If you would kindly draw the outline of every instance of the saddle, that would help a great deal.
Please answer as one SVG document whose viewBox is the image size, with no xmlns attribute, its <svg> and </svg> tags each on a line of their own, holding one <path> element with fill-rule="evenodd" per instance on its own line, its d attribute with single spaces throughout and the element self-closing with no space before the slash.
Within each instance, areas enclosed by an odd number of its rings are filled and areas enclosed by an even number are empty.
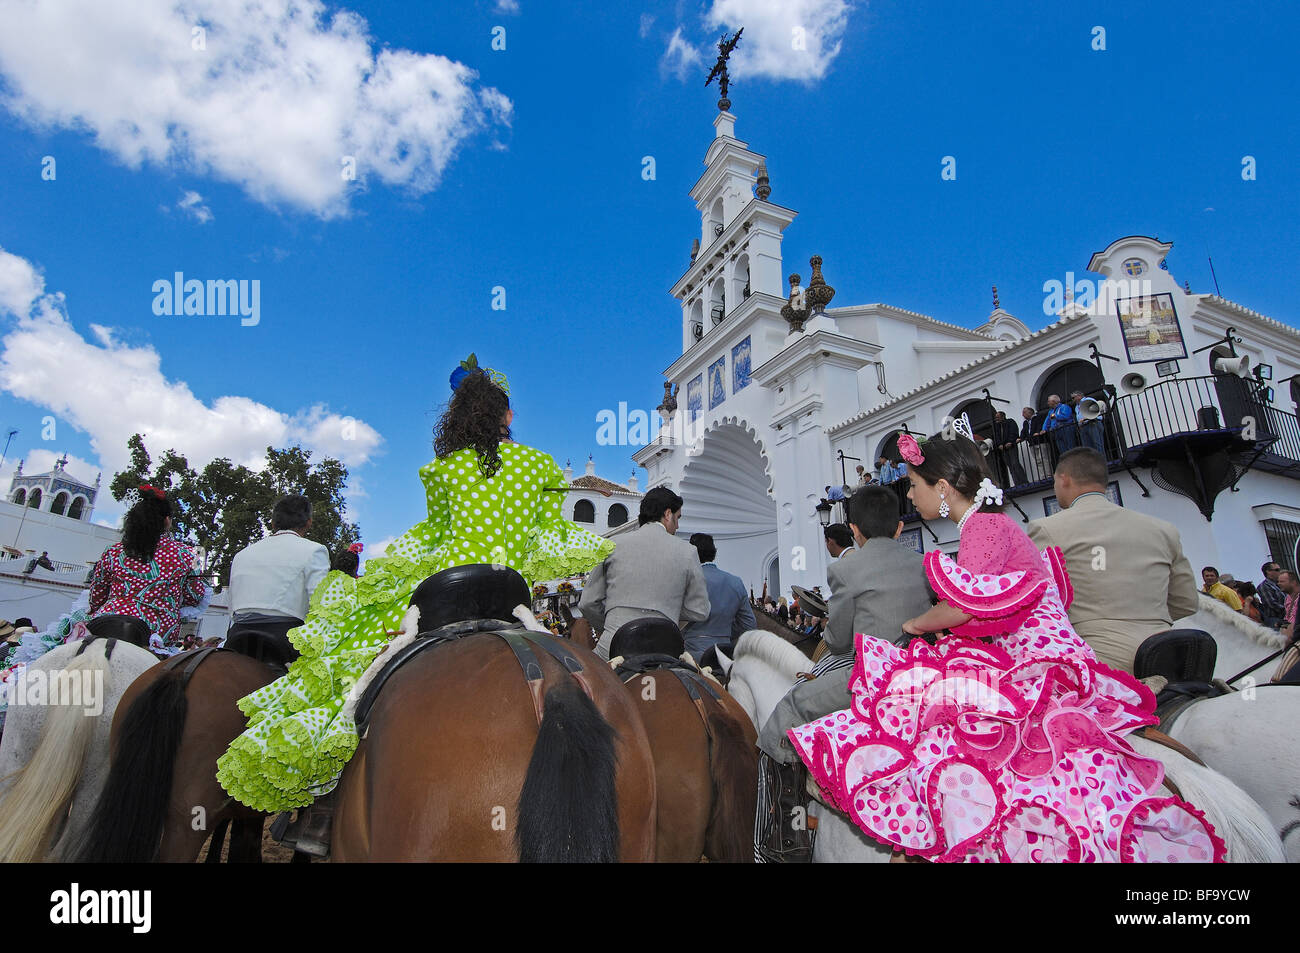
<svg viewBox="0 0 1300 953">
<path fill-rule="evenodd" d="M 298 627 L 301 623 L 295 620 L 282 626 L 264 625 L 238 625 L 232 626 L 224 644 L 225 649 L 244 655 L 282 670 L 287 670 L 288 666 L 299 657 L 300 652 L 291 645 L 287 635 L 288 629 Z"/>
<path fill-rule="evenodd" d="M 655 654 L 668 656 L 675 660 L 685 651 L 684 639 L 678 626 L 669 620 L 658 617 L 645 617 L 632 620 L 619 627 L 611 640 L 609 651 L 610 658 Z"/>
<path fill-rule="evenodd" d="M 107 639 L 125 642 L 143 648 L 149 648 L 150 626 L 143 620 L 132 616 L 120 614 L 107 614 L 92 618 L 86 622 L 86 627 L 90 634 L 84 641 L 88 642 L 94 639 Z"/>
<path fill-rule="evenodd" d="M 519 605 L 531 605 L 531 593 L 523 577 L 513 569 L 482 564 L 472 564 L 447 568 L 425 579 L 413 592 L 409 604 L 420 609 L 419 630 L 422 634 L 459 621 L 481 619 L 498 619 L 517 624 L 512 611 Z"/>
<path fill-rule="evenodd" d="M 1157 716 L 1162 727 L 1167 729 L 1182 710 L 1195 701 L 1227 694 L 1228 688 L 1212 680 L 1217 656 L 1217 644 L 1209 633 L 1196 629 L 1172 629 L 1149 636 L 1137 649 L 1134 662 L 1134 676 L 1139 679 L 1162 675 L 1169 682 L 1157 695 Z"/>
</svg>

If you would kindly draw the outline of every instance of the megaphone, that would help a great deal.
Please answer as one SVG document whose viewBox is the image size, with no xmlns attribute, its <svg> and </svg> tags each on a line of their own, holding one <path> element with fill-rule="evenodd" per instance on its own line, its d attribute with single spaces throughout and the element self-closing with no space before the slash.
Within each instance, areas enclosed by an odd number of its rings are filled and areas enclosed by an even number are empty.
<svg viewBox="0 0 1300 953">
<path fill-rule="evenodd" d="M 1147 382 L 1145 377 L 1139 373 L 1134 372 L 1125 375 L 1121 380 L 1121 386 L 1126 393 L 1136 393 L 1142 390 L 1146 387 Z"/>
<path fill-rule="evenodd" d="M 1079 420 L 1085 422 L 1099 419 L 1108 409 L 1106 401 L 1084 396 L 1079 402 L 1077 411 Z"/>
<path fill-rule="evenodd" d="M 1238 357 L 1217 357 L 1213 362 L 1212 370 L 1218 374 L 1232 374 L 1243 378 L 1249 376 L 1250 359 L 1246 354 Z"/>
<path fill-rule="evenodd" d="M 981 441 L 980 441 L 978 445 L 983 455 L 987 457 L 991 452 L 993 448 L 993 441 L 987 438 Z"/>
</svg>

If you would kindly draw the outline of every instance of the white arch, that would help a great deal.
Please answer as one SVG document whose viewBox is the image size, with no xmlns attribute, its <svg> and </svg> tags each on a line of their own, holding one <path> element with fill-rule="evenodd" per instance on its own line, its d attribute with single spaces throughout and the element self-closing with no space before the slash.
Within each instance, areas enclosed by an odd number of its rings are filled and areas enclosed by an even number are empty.
<svg viewBox="0 0 1300 953">
<path fill-rule="evenodd" d="M 696 527 L 708 529 L 719 543 L 729 540 L 752 540 L 776 534 L 777 508 L 771 492 L 772 482 L 770 463 L 754 431 L 734 418 L 724 418 L 705 431 L 687 462 L 677 491 L 684 501 L 682 533 Z M 765 539 L 763 549 L 769 548 Z M 748 571 L 745 577 L 754 578 Z"/>
</svg>

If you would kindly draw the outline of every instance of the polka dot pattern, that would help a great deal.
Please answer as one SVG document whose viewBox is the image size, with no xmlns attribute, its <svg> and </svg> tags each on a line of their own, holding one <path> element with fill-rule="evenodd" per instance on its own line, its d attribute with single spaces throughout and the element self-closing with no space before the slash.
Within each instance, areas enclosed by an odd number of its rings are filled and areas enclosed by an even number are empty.
<svg viewBox="0 0 1300 953">
<path fill-rule="evenodd" d="M 933 646 L 918 638 L 905 648 L 858 634 L 856 664 L 850 680 L 851 707 L 792 730 L 788 735 L 826 796 L 872 838 L 906 852 L 940 861 L 1222 861 L 1225 846 L 1199 812 L 1178 799 L 1158 797 L 1164 766 L 1136 754 L 1122 737 L 1142 725 L 1155 723 L 1153 694 L 1130 676 L 1102 666 L 1069 624 L 1065 608 L 1070 592 L 1062 561 L 1049 551 L 1031 571 L 1020 559 L 1012 572 L 996 573 L 986 557 L 977 573 L 937 552 L 926 557 L 932 585 L 973 620 Z M 967 534 L 974 525 L 981 543 L 1010 536 L 1001 514 L 982 514 L 962 531 L 962 553 L 967 552 Z M 1019 550 L 1019 542 L 1002 546 L 1004 554 Z M 991 631 L 991 643 L 970 636 Z"/>
<path fill-rule="evenodd" d="M 288 633 L 291 643 L 302 653 L 286 676 L 240 700 L 239 707 L 249 718 L 249 727 L 218 762 L 218 780 L 233 797 L 260 811 L 280 811 L 305 804 L 332 787 L 357 745 L 356 724 L 340 713 L 347 694 L 402 623 L 413 589 L 429 575 L 457 565 L 488 564 L 505 566 L 520 572 L 529 583 L 586 572 L 611 553 L 615 544 L 561 518 L 564 494 L 544 489 L 566 487 L 562 471 L 548 454 L 520 444 L 504 443 L 500 448 L 502 468 L 489 479 L 483 476 L 473 449 L 460 450 L 423 467 L 419 473 L 425 486 L 428 517 L 391 544 L 384 557 L 367 560 L 365 576 L 355 580 L 333 571 L 314 592 L 306 624 Z"/>
</svg>

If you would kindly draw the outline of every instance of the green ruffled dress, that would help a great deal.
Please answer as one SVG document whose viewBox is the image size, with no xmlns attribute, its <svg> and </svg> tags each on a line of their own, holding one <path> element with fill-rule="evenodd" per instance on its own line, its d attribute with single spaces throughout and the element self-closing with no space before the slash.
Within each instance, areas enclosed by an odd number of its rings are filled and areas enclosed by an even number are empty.
<svg viewBox="0 0 1300 953">
<path fill-rule="evenodd" d="M 354 721 L 340 711 L 350 689 L 400 627 L 414 589 L 428 576 L 456 565 L 505 564 L 519 571 L 529 583 L 589 571 L 613 551 L 614 543 L 561 518 L 565 493 L 544 491 L 568 486 L 552 456 L 524 445 L 504 442 L 499 448 L 503 466 L 492 479 L 483 479 L 474 449 L 463 449 L 422 467 L 419 473 L 427 491 L 428 517 L 389 546 L 385 556 L 369 560 L 360 580 L 332 571 L 313 592 L 306 624 L 289 632 L 289 640 L 301 654 L 285 676 L 238 701 L 250 724 L 218 761 L 217 779 L 231 796 L 259 811 L 276 812 L 302 806 L 332 789 L 359 742 Z"/>
</svg>

